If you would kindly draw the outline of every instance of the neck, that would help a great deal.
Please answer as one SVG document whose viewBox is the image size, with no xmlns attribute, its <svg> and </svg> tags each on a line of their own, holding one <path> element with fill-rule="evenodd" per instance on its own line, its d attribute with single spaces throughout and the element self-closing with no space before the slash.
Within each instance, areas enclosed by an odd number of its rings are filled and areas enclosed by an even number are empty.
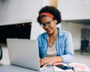
<svg viewBox="0 0 90 72">
<path fill-rule="evenodd" d="M 58 31 L 57 27 L 54 32 L 51 34 L 49 34 L 50 37 L 54 37 L 57 36 Z"/>
</svg>

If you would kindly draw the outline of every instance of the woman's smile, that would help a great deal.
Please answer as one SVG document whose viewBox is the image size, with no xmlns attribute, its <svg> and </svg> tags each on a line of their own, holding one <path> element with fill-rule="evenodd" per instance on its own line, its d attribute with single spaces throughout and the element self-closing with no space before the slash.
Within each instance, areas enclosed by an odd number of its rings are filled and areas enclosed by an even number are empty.
<svg viewBox="0 0 90 72">
<path fill-rule="evenodd" d="M 52 30 L 49 28 L 45 30 L 48 32 L 50 32 Z"/>
</svg>

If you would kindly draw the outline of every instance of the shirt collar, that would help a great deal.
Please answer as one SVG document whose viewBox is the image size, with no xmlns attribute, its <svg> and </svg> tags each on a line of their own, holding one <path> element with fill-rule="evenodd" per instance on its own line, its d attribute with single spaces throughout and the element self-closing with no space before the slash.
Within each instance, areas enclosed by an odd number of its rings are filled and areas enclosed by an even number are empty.
<svg viewBox="0 0 90 72">
<path fill-rule="evenodd" d="M 63 34 L 60 28 L 57 27 L 57 28 L 59 32 L 58 31 L 58 36 L 60 36 L 60 38 Z M 46 32 L 42 35 L 48 40 L 48 33 Z"/>
<path fill-rule="evenodd" d="M 59 32 L 58 31 L 58 36 L 60 36 L 60 38 L 63 34 L 61 29 L 57 27 L 57 28 Z"/>
</svg>

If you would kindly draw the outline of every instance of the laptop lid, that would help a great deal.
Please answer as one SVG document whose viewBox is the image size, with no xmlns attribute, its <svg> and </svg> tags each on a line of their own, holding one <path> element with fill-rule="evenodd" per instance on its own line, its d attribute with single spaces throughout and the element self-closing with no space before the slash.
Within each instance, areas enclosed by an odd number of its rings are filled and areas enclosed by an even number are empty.
<svg viewBox="0 0 90 72">
<path fill-rule="evenodd" d="M 40 70 L 39 56 L 39 55 L 38 51 L 39 53 L 38 48 L 38 41 L 36 40 L 20 39 L 7 39 L 7 44 L 9 53 L 10 63 L 16 65 L 24 67 L 33 69 L 38 70 Z"/>
</svg>

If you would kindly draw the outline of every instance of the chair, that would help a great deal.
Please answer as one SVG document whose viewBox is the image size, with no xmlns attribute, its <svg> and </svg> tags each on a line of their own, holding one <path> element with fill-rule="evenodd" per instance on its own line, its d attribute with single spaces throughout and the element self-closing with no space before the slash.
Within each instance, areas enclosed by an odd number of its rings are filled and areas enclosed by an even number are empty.
<svg viewBox="0 0 90 72">
<path fill-rule="evenodd" d="M 85 40 L 81 41 L 81 50 L 83 50 L 87 49 L 88 46 L 89 48 L 89 40 L 83 39 Z"/>
<path fill-rule="evenodd" d="M 90 53 L 90 51 L 89 40 L 84 40 L 82 41 L 81 42 L 81 52 L 84 53 Z"/>
<path fill-rule="evenodd" d="M 0 61 L 2 58 L 2 47 L 0 45 Z"/>
</svg>

